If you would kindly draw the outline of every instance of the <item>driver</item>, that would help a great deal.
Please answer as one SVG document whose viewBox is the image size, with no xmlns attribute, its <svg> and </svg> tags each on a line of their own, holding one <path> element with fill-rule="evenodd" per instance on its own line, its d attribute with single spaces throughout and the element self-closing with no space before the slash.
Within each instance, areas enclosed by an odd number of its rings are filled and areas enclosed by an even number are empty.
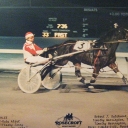
<svg viewBox="0 0 128 128">
<path fill-rule="evenodd" d="M 34 43 L 34 34 L 31 32 L 27 32 L 25 35 L 26 42 L 24 43 L 23 48 L 24 61 L 27 63 L 37 63 L 44 64 L 48 62 L 51 58 L 46 58 L 39 56 L 41 53 L 42 55 L 42 53 L 47 51 L 47 48 L 43 48 L 43 49 L 38 46 L 38 45 Z"/>
</svg>

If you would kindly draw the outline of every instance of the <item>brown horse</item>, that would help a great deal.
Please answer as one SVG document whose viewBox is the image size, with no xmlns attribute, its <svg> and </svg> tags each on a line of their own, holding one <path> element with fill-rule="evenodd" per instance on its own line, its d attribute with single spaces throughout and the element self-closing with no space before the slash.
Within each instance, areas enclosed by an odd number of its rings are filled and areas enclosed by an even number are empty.
<svg viewBox="0 0 128 128">
<path fill-rule="evenodd" d="M 122 28 L 115 28 L 109 31 L 104 35 L 97 40 L 96 40 L 95 44 L 93 48 L 105 48 L 108 50 L 102 50 L 98 49 L 96 50 L 86 51 L 82 53 L 70 56 L 60 59 L 55 62 L 56 65 L 60 65 L 61 66 L 66 65 L 68 61 L 70 61 L 74 64 L 75 68 L 75 74 L 79 79 L 82 83 L 86 84 L 86 81 L 84 77 L 82 76 L 80 71 L 81 67 L 81 63 L 87 64 L 92 66 L 94 67 L 92 77 L 90 81 L 90 83 L 94 83 L 95 82 L 100 70 L 101 69 L 107 66 L 111 68 L 123 81 L 126 85 L 128 82 L 126 78 L 125 78 L 123 74 L 121 74 L 119 70 L 117 65 L 115 64 L 116 58 L 115 53 L 117 48 L 119 44 L 119 40 L 127 40 L 128 38 L 128 32 L 126 29 Z M 40 56 L 48 57 L 48 54 L 51 54 L 53 57 L 62 55 L 76 51 L 76 50 L 73 49 L 77 41 L 75 40 L 69 40 L 65 42 L 58 45 L 55 45 L 48 48 L 49 50 Z M 83 44 L 81 44 L 81 47 L 83 47 Z"/>
</svg>

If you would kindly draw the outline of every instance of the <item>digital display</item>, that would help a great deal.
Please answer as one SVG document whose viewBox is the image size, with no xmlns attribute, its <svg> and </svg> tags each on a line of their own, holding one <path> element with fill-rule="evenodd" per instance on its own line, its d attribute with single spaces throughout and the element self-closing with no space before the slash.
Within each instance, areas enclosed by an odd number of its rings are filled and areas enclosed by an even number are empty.
<svg viewBox="0 0 128 128">
<path fill-rule="evenodd" d="M 114 27 L 114 23 L 118 23 L 119 26 L 124 27 L 128 30 L 128 8 L 115 8 L 85 7 L 45 7 L 33 7 L 29 8 L 0 8 L 0 29 L 1 27 L 0 35 L 3 36 L 24 36 L 24 34 L 28 31 L 32 31 L 35 35 L 37 37 L 41 37 L 46 38 L 50 37 L 61 38 L 70 37 L 95 38 L 99 38 L 99 36 Z"/>
<path fill-rule="evenodd" d="M 48 17 L 47 24 L 45 28 L 43 28 L 42 33 L 42 37 L 62 37 L 60 38 L 67 37 L 77 37 L 88 38 L 97 37 L 101 34 L 110 29 L 114 27 L 114 23 L 118 23 L 120 27 L 128 27 L 128 10 L 126 9 L 122 9 L 102 8 L 75 8 L 77 9 L 71 8 L 66 8 L 68 9 L 58 9 L 58 16 L 56 17 Z M 65 12 L 64 10 L 65 10 L 67 11 Z"/>
</svg>

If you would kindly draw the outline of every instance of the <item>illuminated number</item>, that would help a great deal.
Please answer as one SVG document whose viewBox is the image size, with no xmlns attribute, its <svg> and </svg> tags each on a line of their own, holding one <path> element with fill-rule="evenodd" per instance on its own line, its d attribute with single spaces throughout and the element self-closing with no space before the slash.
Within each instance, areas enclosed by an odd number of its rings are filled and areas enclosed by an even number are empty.
<svg viewBox="0 0 128 128">
<path fill-rule="evenodd" d="M 60 27 L 65 29 L 68 28 L 67 24 L 62 24 L 62 27 Z"/>
<path fill-rule="evenodd" d="M 54 37 L 67 37 L 67 33 L 54 33 Z"/>
<path fill-rule="evenodd" d="M 88 23 L 84 23 L 82 24 L 83 26 L 84 27 L 88 26 Z"/>
<path fill-rule="evenodd" d="M 109 14 L 113 16 L 115 14 L 112 12 Z"/>
<path fill-rule="evenodd" d="M 42 36 L 45 37 L 49 37 L 49 33 L 47 32 L 42 32 Z"/>
<path fill-rule="evenodd" d="M 111 12 L 110 15 L 115 16 L 119 16 L 121 14 L 118 12 Z"/>
<path fill-rule="evenodd" d="M 87 34 L 83 34 L 82 37 L 87 37 L 89 35 Z"/>
<path fill-rule="evenodd" d="M 60 28 L 61 26 L 61 24 L 57 24 L 57 28 Z"/>
<path fill-rule="evenodd" d="M 85 27 L 87 25 L 83 23 L 83 27 Z"/>
<path fill-rule="evenodd" d="M 83 37 L 86 37 L 85 33 L 84 35 L 83 33 Z"/>
<path fill-rule="evenodd" d="M 88 31 L 89 30 L 84 28 L 83 31 L 84 32 Z"/>
<path fill-rule="evenodd" d="M 87 21 L 87 18 L 83 18 L 83 22 Z"/>
<path fill-rule="evenodd" d="M 57 28 L 67 29 L 68 28 L 67 24 L 57 24 Z"/>
</svg>

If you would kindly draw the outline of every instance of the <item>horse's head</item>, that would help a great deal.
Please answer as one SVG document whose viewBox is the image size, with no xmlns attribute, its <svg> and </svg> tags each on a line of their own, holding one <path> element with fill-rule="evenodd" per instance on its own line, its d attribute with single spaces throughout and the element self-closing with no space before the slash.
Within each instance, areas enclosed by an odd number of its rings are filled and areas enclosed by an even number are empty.
<svg viewBox="0 0 128 128">
<path fill-rule="evenodd" d="M 106 45 L 107 49 L 108 48 L 114 45 L 115 47 L 115 44 L 118 48 L 119 41 L 120 43 L 122 41 L 123 42 L 128 40 L 128 30 L 124 29 L 125 28 L 117 27 L 119 28 L 114 28 L 110 30 L 100 37 L 96 42 L 96 46 L 98 46 L 98 47 L 102 45 Z"/>
<path fill-rule="evenodd" d="M 120 40 L 124 41 L 128 41 L 128 30 L 124 28 L 118 28 L 117 31 L 117 39 Z"/>
<path fill-rule="evenodd" d="M 112 41 L 117 41 L 118 44 L 118 40 L 124 40 L 128 39 L 128 31 L 126 29 L 119 27 L 117 28 L 115 28 L 110 30 L 102 36 L 99 38 L 98 42 L 105 43 L 103 42 L 108 42 L 108 43 Z"/>
<path fill-rule="evenodd" d="M 107 32 L 96 41 L 96 47 L 98 47 L 105 46 L 108 50 L 110 54 L 114 53 L 116 50 L 119 44 L 119 42 L 124 42 L 125 40 L 125 43 L 128 39 L 128 31 L 125 29 L 121 27 L 116 27 L 118 28 L 114 28 L 110 30 Z"/>
</svg>

